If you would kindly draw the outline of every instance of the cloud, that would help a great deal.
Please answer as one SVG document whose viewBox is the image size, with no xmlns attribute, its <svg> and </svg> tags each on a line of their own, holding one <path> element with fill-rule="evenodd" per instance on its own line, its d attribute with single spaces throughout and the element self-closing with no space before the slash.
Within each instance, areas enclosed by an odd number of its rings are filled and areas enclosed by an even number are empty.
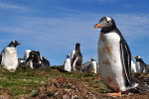
<svg viewBox="0 0 149 99">
<path fill-rule="evenodd" d="M 84 57 L 85 61 L 92 57 L 96 58 L 96 55 L 97 43 L 99 35 L 98 31 L 93 28 L 93 25 L 97 23 L 99 18 L 103 16 L 105 16 L 105 14 L 101 14 L 89 13 L 86 14 L 82 13 L 82 14 L 64 17 L 33 17 L 21 16 L 23 17 L 16 17 L 16 22 L 14 26 L 5 26 L 1 25 L 0 27 L 0 31 L 4 32 L 5 33 L 9 33 L 9 35 L 7 34 L 3 34 L 6 36 L 4 39 L 8 40 L 7 38 L 20 40 L 23 43 L 20 47 L 20 54 L 23 55 L 25 49 L 36 49 L 41 51 L 42 55 L 47 56 L 52 62 L 52 64 L 62 64 L 66 54 L 68 54 L 73 49 L 76 42 L 80 42 L 82 46 L 81 47 Z M 144 15 L 122 14 L 112 14 L 109 16 L 111 16 L 115 19 L 118 26 L 130 45 L 131 46 L 132 44 L 135 49 L 134 44 L 136 39 L 137 41 L 142 40 L 144 36 L 149 36 L 149 34 L 145 31 L 149 31 L 149 23 L 147 20 L 149 17 L 149 15 Z"/>
<path fill-rule="evenodd" d="M 24 10 L 24 11 L 28 9 L 29 8 L 27 8 L 23 6 L 18 5 L 9 3 L 4 3 L 0 2 L 0 8 L 3 9 L 11 9 L 20 10 Z"/>
</svg>

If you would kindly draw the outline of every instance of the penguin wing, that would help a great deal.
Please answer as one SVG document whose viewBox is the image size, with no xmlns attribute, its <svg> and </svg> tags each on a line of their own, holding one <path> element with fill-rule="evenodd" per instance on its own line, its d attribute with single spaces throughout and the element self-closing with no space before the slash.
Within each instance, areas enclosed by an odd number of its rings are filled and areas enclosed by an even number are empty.
<svg viewBox="0 0 149 99">
<path fill-rule="evenodd" d="M 121 58 L 122 62 L 123 70 L 125 79 L 126 83 L 125 81 L 126 85 L 131 85 L 131 80 L 130 82 L 131 78 L 131 54 L 128 46 L 125 40 L 121 40 L 120 45 Z"/>
</svg>

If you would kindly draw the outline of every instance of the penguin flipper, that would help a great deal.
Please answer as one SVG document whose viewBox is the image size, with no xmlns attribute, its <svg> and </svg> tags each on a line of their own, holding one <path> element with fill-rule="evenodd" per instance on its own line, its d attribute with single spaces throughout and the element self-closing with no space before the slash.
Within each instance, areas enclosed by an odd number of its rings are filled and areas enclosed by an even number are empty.
<svg viewBox="0 0 149 99">
<path fill-rule="evenodd" d="M 120 43 L 120 47 L 121 57 L 123 69 L 125 79 L 126 83 L 125 81 L 126 86 L 131 86 L 132 85 L 131 78 L 131 53 L 129 48 L 125 40 L 121 40 Z"/>
</svg>

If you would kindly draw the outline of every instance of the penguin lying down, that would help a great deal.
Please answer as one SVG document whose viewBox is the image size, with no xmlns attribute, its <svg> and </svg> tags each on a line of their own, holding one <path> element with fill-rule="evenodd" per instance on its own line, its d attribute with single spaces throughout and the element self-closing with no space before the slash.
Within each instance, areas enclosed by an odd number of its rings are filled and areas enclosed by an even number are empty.
<svg viewBox="0 0 149 99">
<path fill-rule="evenodd" d="M 99 23 L 95 25 L 95 28 L 101 28 L 100 36 L 98 44 L 98 55 L 100 70 L 99 69 L 101 76 L 106 84 L 116 92 L 114 93 L 109 93 L 106 95 L 113 96 L 121 96 L 123 92 L 124 93 L 131 92 L 133 93 L 137 93 L 135 92 L 141 93 L 145 91 L 149 91 L 148 87 L 146 90 L 142 90 L 139 85 L 141 85 L 140 84 L 134 81 L 132 76 L 131 69 L 131 53 L 128 45 L 126 41 L 117 27 L 115 21 L 110 17 L 102 17 L 99 22 Z M 142 87 L 145 88 L 146 88 L 146 86 Z"/>
</svg>

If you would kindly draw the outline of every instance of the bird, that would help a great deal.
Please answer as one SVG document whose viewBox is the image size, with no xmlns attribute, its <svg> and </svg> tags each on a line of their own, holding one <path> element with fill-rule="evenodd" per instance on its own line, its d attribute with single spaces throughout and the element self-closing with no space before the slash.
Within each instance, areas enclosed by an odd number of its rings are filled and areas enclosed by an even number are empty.
<svg viewBox="0 0 149 99">
<path fill-rule="evenodd" d="M 138 71 L 137 72 L 136 62 L 132 60 L 131 63 L 131 72 L 133 73 L 137 73 Z"/>
<path fill-rule="evenodd" d="M 134 59 L 135 57 L 136 64 L 136 68 L 138 73 L 146 73 L 147 71 L 147 65 L 146 64 L 141 57 L 142 56 L 135 56 Z"/>
<path fill-rule="evenodd" d="M 26 51 L 25 49 L 24 59 L 27 59 L 28 58 L 30 53 L 32 50 L 31 49 L 27 49 Z"/>
<path fill-rule="evenodd" d="M 82 71 L 84 72 L 91 73 L 95 73 L 96 75 L 97 71 L 98 65 L 96 61 L 94 60 L 96 59 L 91 58 L 91 59 L 83 64 Z"/>
<path fill-rule="evenodd" d="M 72 71 L 81 71 L 82 67 L 83 56 L 82 55 L 80 47 L 80 43 L 76 43 L 75 46 L 75 50 L 73 50 L 73 54 L 71 60 Z"/>
<path fill-rule="evenodd" d="M 67 55 L 66 60 L 64 62 L 64 71 L 71 72 L 72 69 L 71 64 L 71 59 L 69 55 Z"/>
<path fill-rule="evenodd" d="M 18 65 L 18 58 L 17 51 L 16 47 L 21 44 L 17 41 L 15 40 L 11 41 L 8 45 L 8 46 L 5 47 L 1 53 L 2 57 L 2 59 L 1 63 L 4 68 L 11 72 L 13 72 L 17 69 Z"/>
<path fill-rule="evenodd" d="M 131 52 L 127 43 L 120 31 L 117 27 L 116 24 L 115 20 L 111 17 L 107 16 L 103 16 L 99 21 L 94 27 L 97 29 L 99 28 L 101 29 L 100 36 L 98 43 L 98 59 L 100 67 L 100 70 L 101 76 L 107 85 L 112 88 L 115 92 L 116 93 L 109 93 L 106 95 L 113 96 L 121 96 L 122 94 L 123 93 L 128 91 L 129 89 L 134 88 L 138 86 L 138 84 L 132 80 L 131 71 Z"/>
</svg>

